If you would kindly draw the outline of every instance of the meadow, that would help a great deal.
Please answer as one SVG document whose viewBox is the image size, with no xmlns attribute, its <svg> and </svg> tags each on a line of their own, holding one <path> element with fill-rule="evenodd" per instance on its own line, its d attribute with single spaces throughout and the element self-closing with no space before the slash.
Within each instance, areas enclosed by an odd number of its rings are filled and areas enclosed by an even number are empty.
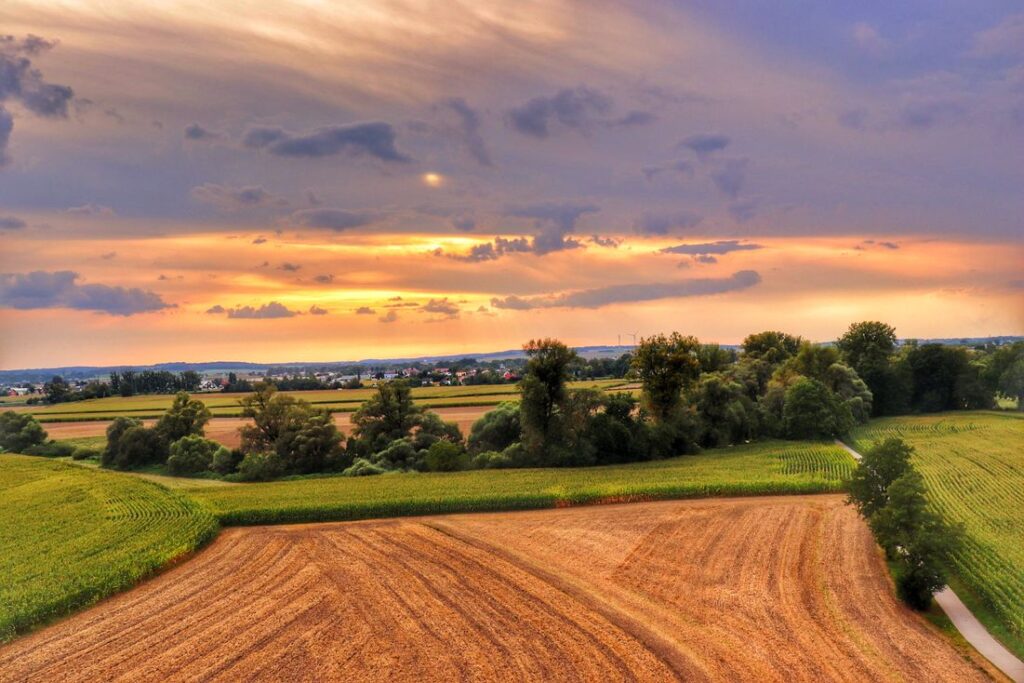
<svg viewBox="0 0 1024 683">
<path fill-rule="evenodd" d="M 599 467 L 469 471 L 454 473 L 403 473 L 367 477 L 315 476 L 262 483 L 216 486 L 197 486 L 182 478 L 179 489 L 209 507 L 224 525 L 241 525 L 349 520 L 383 517 L 476 511 L 547 508 L 581 504 L 678 498 L 838 492 L 854 464 L 847 452 L 828 443 L 771 441 L 651 462 Z"/>
<path fill-rule="evenodd" d="M 906 416 L 876 420 L 856 430 L 854 436 L 857 449 L 865 449 L 875 440 L 889 436 L 900 437 L 915 447 L 914 463 L 925 479 L 930 503 L 949 522 L 963 524 L 965 535 L 963 547 L 955 556 L 955 578 L 952 585 L 975 613 L 1004 644 L 1020 656 L 1024 656 L 1024 415 L 1018 413 L 968 412 L 921 416 Z"/>
<path fill-rule="evenodd" d="M 218 529 L 215 517 L 189 498 L 137 477 L 96 470 L 47 459 L 4 454 L 0 460 L 0 642 L 126 588 L 170 562 L 189 553 L 213 537 Z"/>
</svg>

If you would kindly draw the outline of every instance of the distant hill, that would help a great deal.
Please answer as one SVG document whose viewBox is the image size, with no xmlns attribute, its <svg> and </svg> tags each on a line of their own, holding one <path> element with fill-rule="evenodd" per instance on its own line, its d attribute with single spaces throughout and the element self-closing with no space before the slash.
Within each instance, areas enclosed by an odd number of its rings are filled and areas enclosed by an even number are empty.
<svg viewBox="0 0 1024 683">
<path fill-rule="evenodd" d="M 481 361 L 520 359 L 526 356 L 521 349 L 510 349 L 505 351 L 394 358 L 373 358 L 344 361 L 261 363 L 241 361 L 170 362 L 147 365 L 76 366 L 7 370 L 0 371 L 0 384 L 47 381 L 56 374 L 68 379 L 89 379 L 108 375 L 112 371 L 131 370 L 161 370 L 173 372 L 194 371 L 202 373 L 263 372 L 270 368 L 287 368 L 296 370 L 362 366 L 368 368 L 384 368 L 421 362 L 432 363 L 471 358 Z M 1005 344 L 1024 340 L 1022 336 L 992 336 L 982 337 L 916 339 L 917 343 L 937 343 L 949 345 L 960 345 Z M 633 350 L 634 345 L 599 345 L 575 347 L 578 354 L 586 358 L 615 357 Z M 738 345 L 722 345 L 726 348 L 738 348 Z M 899 340 L 904 343 L 910 340 Z"/>
</svg>

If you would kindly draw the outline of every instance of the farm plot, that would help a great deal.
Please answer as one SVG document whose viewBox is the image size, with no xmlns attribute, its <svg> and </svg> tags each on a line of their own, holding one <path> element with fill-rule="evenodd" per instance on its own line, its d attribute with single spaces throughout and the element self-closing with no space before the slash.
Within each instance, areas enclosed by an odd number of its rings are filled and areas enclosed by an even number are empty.
<svg viewBox="0 0 1024 683">
<path fill-rule="evenodd" d="M 925 478 L 931 505 L 949 521 L 965 525 L 965 544 L 955 558 L 955 575 L 981 604 L 977 614 L 1007 647 L 1024 657 L 1024 415 L 1011 413 L 969 412 L 922 416 L 911 416 L 876 420 L 856 431 L 855 436 L 859 448 L 866 448 L 874 440 L 888 436 L 899 436 L 916 448 L 914 462 Z"/>
<path fill-rule="evenodd" d="M 383 681 L 512 680 L 746 680 L 769 681 L 872 680 L 985 681 L 985 674 L 963 659 L 932 627 L 897 602 L 869 531 L 838 495 L 675 502 L 292 527 L 230 529 L 192 561 L 76 617 L 0 649 L 0 678 L 14 680 L 379 680 Z"/>
<path fill-rule="evenodd" d="M 841 489 L 843 477 L 853 469 L 853 459 L 842 449 L 829 443 L 775 441 L 758 443 L 652 462 L 602 467 L 472 471 L 452 473 L 414 473 L 359 477 L 325 476 L 231 486 L 192 488 L 192 480 L 182 479 L 182 489 L 211 508 L 227 525 L 346 520 L 391 516 L 491 510 L 542 508 L 597 502 L 736 495 L 757 495 L 835 492 Z"/>
<path fill-rule="evenodd" d="M 0 643 L 44 621 L 91 603 L 127 587 L 172 560 L 192 551 L 215 534 L 217 525 L 212 516 L 193 501 L 138 478 L 89 469 L 40 458 L 0 454 Z M 5 676 L 0 665 L 0 679 Z"/>
</svg>

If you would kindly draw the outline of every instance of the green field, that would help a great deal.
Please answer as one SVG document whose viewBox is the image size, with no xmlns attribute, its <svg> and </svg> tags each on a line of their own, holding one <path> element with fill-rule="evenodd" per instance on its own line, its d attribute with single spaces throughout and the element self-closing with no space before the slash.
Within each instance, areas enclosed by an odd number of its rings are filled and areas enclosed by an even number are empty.
<svg viewBox="0 0 1024 683">
<path fill-rule="evenodd" d="M 0 643 L 54 617 L 58 617 L 130 586 L 172 560 L 190 552 L 215 535 L 218 526 L 213 516 L 189 498 L 142 479 L 29 456 L 0 455 Z"/>
<path fill-rule="evenodd" d="M 129 397 L 112 397 L 51 405 L 15 406 L 17 411 L 33 413 L 41 422 L 106 420 L 122 415 L 140 418 L 157 418 L 169 407 L 173 399 L 172 395 L 149 395 Z M 518 395 L 517 384 L 496 385 L 424 387 L 411 389 L 416 404 L 426 407 L 454 407 L 495 405 L 503 401 L 515 399 Z M 335 412 L 353 412 L 377 390 L 371 388 L 348 390 L 327 390 L 284 392 L 323 408 L 327 408 Z M 206 393 L 192 395 L 205 403 L 215 417 L 236 417 L 241 415 L 239 400 L 247 394 L 233 393 Z M 615 379 L 568 383 L 571 388 L 594 388 L 613 391 L 627 384 L 625 380 Z M 634 389 L 629 389 L 633 393 L 639 393 Z"/>
<path fill-rule="evenodd" d="M 598 502 L 710 496 L 837 492 L 854 464 L 848 453 L 830 443 L 764 442 L 654 462 L 602 467 L 472 471 L 457 473 L 392 474 L 361 478 L 323 476 L 264 483 L 197 487 L 182 479 L 181 490 L 210 507 L 224 525 L 306 522 L 471 511 L 542 508 Z"/>
<path fill-rule="evenodd" d="M 874 440 L 888 436 L 901 437 L 916 448 L 914 463 L 925 478 L 931 504 L 949 521 L 964 524 L 966 535 L 964 547 L 956 556 L 954 586 L 958 592 L 968 591 L 962 597 L 994 633 L 1019 655 L 1024 656 L 1024 415 L 1018 413 L 967 412 L 922 416 L 909 416 L 876 420 L 856 430 L 854 435 L 858 449 L 865 449 Z"/>
</svg>

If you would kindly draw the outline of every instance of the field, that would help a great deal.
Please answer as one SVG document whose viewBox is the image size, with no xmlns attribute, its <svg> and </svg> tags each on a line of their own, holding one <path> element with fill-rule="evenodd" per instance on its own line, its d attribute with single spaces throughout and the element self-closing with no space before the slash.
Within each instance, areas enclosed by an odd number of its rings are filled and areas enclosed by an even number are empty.
<svg viewBox="0 0 1024 683">
<path fill-rule="evenodd" d="M 49 405 L 15 405 L 10 408 L 20 412 L 30 412 L 43 422 L 56 422 L 90 420 L 109 420 L 121 415 L 142 418 L 157 418 L 170 406 L 173 395 L 148 395 L 129 397 L 115 397 Z M 519 397 L 517 384 L 495 385 L 423 387 L 413 389 L 412 394 L 416 404 L 426 407 L 492 406 L 506 400 L 515 400 Z M 338 412 L 353 412 L 376 391 L 371 388 L 349 390 L 328 390 L 285 392 L 323 408 Z M 220 417 L 236 417 L 240 415 L 239 401 L 245 394 L 206 393 L 193 395 L 208 406 L 214 415 Z M 568 383 L 571 388 L 594 388 L 606 390 L 622 390 L 636 393 L 636 389 L 623 379 L 574 382 Z"/>
<path fill-rule="evenodd" d="M 896 601 L 869 531 L 839 495 L 673 502 L 293 527 L 230 529 L 194 560 L 102 605 L 0 650 L 1 677 L 17 680 L 253 680 L 746 680 L 769 681 L 878 680 L 977 681 L 987 679 L 926 622 Z"/>
<path fill-rule="evenodd" d="M 834 492 L 840 489 L 842 478 L 851 471 L 854 462 L 846 452 L 831 443 L 764 442 L 659 461 L 606 467 L 471 471 L 456 473 L 389 474 L 372 477 L 321 476 L 255 484 L 192 487 L 192 480 L 180 479 L 183 490 L 212 509 L 222 522 L 228 525 L 347 520 L 380 517 L 488 510 L 542 508 L 593 502 L 712 496 Z"/>
<path fill-rule="evenodd" d="M 0 643 L 35 625 L 85 605 L 130 586 L 173 559 L 189 553 L 215 534 L 217 526 L 213 517 L 188 498 L 138 478 L 87 469 L 50 460 L 2 454 L 0 464 Z"/>
<path fill-rule="evenodd" d="M 1011 413 L 973 412 L 876 420 L 855 433 L 859 448 L 866 448 L 872 440 L 891 435 L 900 437 L 916 447 L 914 462 L 926 480 L 930 502 L 948 521 L 962 523 L 966 533 L 964 548 L 955 558 L 957 581 L 954 586 L 959 593 L 966 587 L 965 601 L 977 600 L 970 606 L 996 636 L 1020 656 L 1024 656 L 1024 415 Z"/>
</svg>

